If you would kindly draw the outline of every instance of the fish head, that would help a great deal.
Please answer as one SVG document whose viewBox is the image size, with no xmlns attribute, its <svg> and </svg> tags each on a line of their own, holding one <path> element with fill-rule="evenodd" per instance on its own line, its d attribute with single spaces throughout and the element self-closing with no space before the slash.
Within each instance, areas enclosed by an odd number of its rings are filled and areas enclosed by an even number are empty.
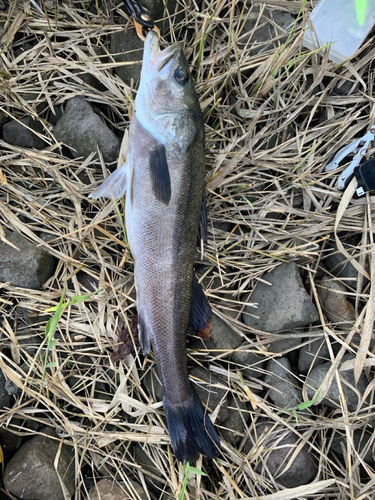
<svg viewBox="0 0 375 500">
<path fill-rule="evenodd" d="M 156 139 L 160 141 L 167 150 L 173 150 L 180 155 L 184 154 L 194 140 L 199 128 L 203 129 L 203 119 L 199 103 L 191 76 L 188 64 L 180 43 L 175 43 L 162 50 L 160 49 L 159 38 L 156 32 L 152 30 L 148 33 L 145 44 L 140 84 L 135 103 L 136 115 L 142 126 L 152 134 Z"/>
</svg>

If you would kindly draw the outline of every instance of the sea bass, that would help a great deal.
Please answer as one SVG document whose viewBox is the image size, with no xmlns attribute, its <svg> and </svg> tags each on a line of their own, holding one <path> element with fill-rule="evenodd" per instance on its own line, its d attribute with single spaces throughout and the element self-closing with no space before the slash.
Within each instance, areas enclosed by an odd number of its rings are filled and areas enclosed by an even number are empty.
<svg viewBox="0 0 375 500">
<path fill-rule="evenodd" d="M 137 300 L 139 338 L 143 351 L 147 353 L 152 345 L 163 387 L 163 402 L 173 449 L 176 457 L 184 463 L 198 460 L 200 454 L 212 459 L 220 453 L 220 442 L 215 429 L 188 377 L 186 337 L 189 325 L 198 331 L 206 327 L 211 317 L 211 311 L 207 300 L 194 275 L 194 264 L 198 230 L 204 233 L 205 219 L 204 179 L 205 175 L 205 146 L 203 118 L 186 59 L 178 42 L 160 51 L 158 35 L 151 30 L 146 38 L 140 84 L 135 103 L 135 110 L 131 118 L 126 162 L 105 180 L 103 184 L 89 195 L 93 198 L 119 198 L 126 192 L 126 225 L 129 244 L 135 263 L 134 271 Z"/>
</svg>

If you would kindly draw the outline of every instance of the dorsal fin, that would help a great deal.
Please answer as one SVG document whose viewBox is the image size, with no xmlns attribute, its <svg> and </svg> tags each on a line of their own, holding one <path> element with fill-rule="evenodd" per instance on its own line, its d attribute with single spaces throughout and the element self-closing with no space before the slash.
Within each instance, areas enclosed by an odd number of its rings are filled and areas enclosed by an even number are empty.
<svg viewBox="0 0 375 500">
<path fill-rule="evenodd" d="M 156 146 L 149 149 L 149 162 L 151 174 L 153 191 L 157 199 L 167 205 L 169 204 L 171 196 L 171 184 L 168 166 L 164 146 L 159 143 Z"/>
</svg>

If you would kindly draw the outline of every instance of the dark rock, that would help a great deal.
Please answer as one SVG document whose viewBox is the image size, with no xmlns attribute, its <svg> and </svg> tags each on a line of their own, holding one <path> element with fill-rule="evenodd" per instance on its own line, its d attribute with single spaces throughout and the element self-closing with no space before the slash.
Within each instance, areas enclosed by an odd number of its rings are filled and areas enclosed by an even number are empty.
<svg viewBox="0 0 375 500">
<path fill-rule="evenodd" d="M 133 498 L 138 498 L 141 500 L 147 500 L 148 497 L 144 491 L 140 484 L 130 480 L 131 487 L 135 492 L 137 496 L 134 496 L 134 491 L 130 495 L 126 493 L 129 491 L 129 486 L 122 486 L 122 484 L 111 479 L 101 479 L 91 488 L 89 492 L 89 496 L 90 500 L 130 500 Z"/>
<path fill-rule="evenodd" d="M 329 353 L 327 343 L 324 337 L 324 332 L 322 332 L 322 337 L 311 337 L 309 343 L 303 346 L 300 350 L 298 364 L 298 368 L 301 373 L 308 373 L 308 372 L 312 366 L 316 367 L 329 360 Z"/>
<path fill-rule="evenodd" d="M 292 408 L 298 405 L 303 400 L 302 395 L 302 391 L 299 386 L 299 381 L 291 372 L 291 368 L 289 360 L 284 357 L 272 359 L 267 362 L 266 369 L 269 373 L 265 377 L 264 381 L 271 387 L 270 392 L 270 397 L 274 403 L 276 405 L 281 408 Z"/>
<path fill-rule="evenodd" d="M 47 144 L 43 139 L 33 132 L 34 131 L 41 134 L 45 133 L 42 123 L 29 116 L 27 116 L 18 121 L 11 121 L 4 124 L 3 129 L 3 135 L 4 141 L 14 145 L 30 148 L 43 149 Z"/>
<path fill-rule="evenodd" d="M 375 464 L 375 434 L 373 430 L 368 430 L 356 429 L 353 433 L 353 438 L 354 448 L 366 463 L 373 465 Z M 340 433 L 336 431 L 334 436 L 332 442 L 331 448 L 336 452 L 342 455 L 347 455 L 347 441 L 345 433 Z"/>
<path fill-rule="evenodd" d="M 274 50 L 285 42 L 288 35 L 287 30 L 296 21 L 291 14 L 277 10 L 264 9 L 259 20 L 260 7 L 254 6 L 248 18 L 245 22 L 242 30 L 239 36 L 239 47 L 245 46 L 251 36 L 251 41 L 249 51 L 250 55 L 260 54 L 270 50 Z M 276 38 L 279 40 L 270 42 Z"/>
<path fill-rule="evenodd" d="M 135 29 L 130 28 L 123 31 L 115 32 L 112 36 L 112 51 L 114 60 L 118 63 L 124 63 L 124 64 L 115 68 L 116 74 L 129 86 L 137 89 L 141 70 L 141 63 L 143 55 L 143 50 L 144 42 L 137 36 Z"/>
<path fill-rule="evenodd" d="M 7 122 L 8 118 L 6 114 L 0 110 L 0 134 L 2 130 L 5 123 Z"/>
<path fill-rule="evenodd" d="M 150 368 L 146 373 L 143 379 L 144 384 L 147 388 L 149 392 L 153 395 L 155 401 L 163 401 L 163 394 L 162 385 L 159 377 L 155 368 Z"/>
<path fill-rule="evenodd" d="M 266 273 L 263 277 L 264 281 L 258 283 L 252 294 L 247 297 L 246 301 L 259 304 L 257 309 L 247 305 L 243 315 L 245 324 L 253 328 L 269 332 L 275 332 L 284 330 L 288 330 L 309 325 L 319 319 L 318 313 L 303 285 L 301 277 L 298 270 L 298 266 L 294 263 L 285 263 Z M 266 284 L 265 282 L 271 283 L 271 285 Z M 250 316 L 250 314 L 259 317 Z"/>
<path fill-rule="evenodd" d="M 325 279 L 316 284 L 318 293 L 322 308 L 329 321 L 330 321 L 336 324 L 342 329 L 347 329 L 352 327 L 356 319 L 354 306 L 347 300 L 346 296 L 348 292 L 345 286 L 337 280 L 333 279 Z"/>
<path fill-rule="evenodd" d="M 212 319 L 212 323 L 211 340 L 214 344 L 216 349 L 220 349 L 227 350 L 231 351 L 237 348 L 241 343 L 243 339 L 241 335 L 234 331 L 228 324 L 215 314 L 213 312 Z"/>
<path fill-rule="evenodd" d="M 347 279 L 354 288 L 358 279 L 358 272 L 355 268 L 351 261 L 348 261 L 346 256 L 338 250 L 337 245 L 333 245 L 329 250 L 328 256 L 324 259 L 324 263 L 326 267 L 334 276 Z M 351 256 L 354 255 L 357 249 L 350 245 L 344 243 L 344 248 Z"/>
<path fill-rule="evenodd" d="M 360 394 L 364 394 L 368 385 L 368 380 L 364 373 L 361 374 L 357 384 L 355 384 L 353 368 L 345 371 L 339 369 L 339 373 L 346 402 L 349 412 L 354 412 L 357 408 L 359 400 L 356 392 L 347 385 L 347 383 L 355 387 Z M 312 399 L 316 391 L 319 387 L 331 367 L 332 363 L 331 362 L 327 362 L 313 368 L 306 381 L 308 398 Z M 328 406 L 336 409 L 341 408 L 340 401 L 340 392 L 335 377 L 334 377 L 328 392 L 327 397 L 323 399 L 322 403 Z M 342 363 L 354 359 L 350 353 L 343 356 Z"/>
<path fill-rule="evenodd" d="M 6 389 L 6 382 L 7 380 L 2 370 L 0 368 L 0 409 L 7 408 L 11 407 L 10 406 L 10 402 L 11 398 L 7 390 Z"/>
<path fill-rule="evenodd" d="M 81 284 L 83 288 L 83 292 L 88 293 L 86 292 L 92 293 L 98 290 L 99 290 L 99 282 L 98 280 L 87 273 L 83 271 L 80 271 L 77 275 L 77 279 L 80 284 Z"/>
<path fill-rule="evenodd" d="M 16 246 L 19 250 L 5 243 L 0 243 L 0 253 L 1 257 L 0 266 L 0 282 L 9 282 L 14 286 L 35 289 L 41 289 L 42 285 L 52 276 L 55 268 L 55 263 L 53 257 L 42 248 L 35 245 L 18 233 L 6 231 L 6 239 L 11 243 Z"/>
<path fill-rule="evenodd" d="M 241 401 L 238 397 L 233 396 L 229 396 L 228 400 L 229 414 L 228 418 L 221 424 L 221 432 L 223 439 L 231 444 L 231 445 L 236 446 L 240 440 L 245 436 L 243 434 L 250 417 L 246 402 Z"/>
<path fill-rule="evenodd" d="M 273 422 L 263 422 L 256 424 L 256 431 L 251 433 L 251 437 L 246 443 L 244 447 L 244 452 L 248 453 L 255 447 L 256 449 L 263 448 L 257 464 L 255 467 L 256 472 L 269 479 L 273 479 L 278 483 L 287 488 L 294 488 L 308 483 L 312 481 L 317 472 L 317 468 L 309 452 L 309 449 L 307 444 L 302 447 L 296 456 L 294 456 L 296 449 L 300 442 L 300 438 L 291 431 L 286 428 L 276 427 Z M 294 457 L 293 461 L 289 464 L 293 455 Z"/>
<path fill-rule="evenodd" d="M 142 445 L 136 443 L 134 447 L 134 460 L 135 464 L 142 466 L 142 471 L 152 484 L 154 489 L 163 489 L 164 485 L 162 477 L 160 476 L 160 472 L 158 468 L 153 461 L 143 449 Z"/>
<path fill-rule="evenodd" d="M 72 154 L 76 157 L 81 156 L 86 159 L 90 154 L 97 151 L 98 147 L 101 151 L 105 162 L 112 162 L 118 159 L 120 141 L 94 111 L 89 103 L 85 100 L 83 96 L 76 96 L 68 101 L 64 114 L 57 123 L 54 130 L 57 139 L 72 148 Z"/>
<path fill-rule="evenodd" d="M 45 435 L 39 435 L 26 442 L 15 454 L 6 467 L 4 474 L 4 485 L 12 494 L 27 500 L 65 500 L 58 476 L 54 466 L 54 462 L 59 449 L 60 440 L 53 439 L 48 435 L 53 435 L 50 429 L 46 429 Z M 74 452 L 64 444 L 61 449 L 57 469 L 70 495 L 74 495 L 75 487 Z"/>
<path fill-rule="evenodd" d="M 10 396 L 15 395 L 17 395 L 21 390 L 14 382 L 10 380 L 6 380 L 5 384 L 5 388 L 8 393 Z"/>
<path fill-rule="evenodd" d="M 3 451 L 7 453 L 16 451 L 20 448 L 22 441 L 22 436 L 18 435 L 4 427 L 0 427 L 0 441 Z M 15 423 L 13 418 L 12 423 Z"/>
<path fill-rule="evenodd" d="M 243 375 L 249 377 L 258 378 L 263 375 L 264 359 L 265 358 L 255 355 L 246 340 L 231 356 L 231 361 L 235 363 L 239 366 Z"/>
<path fill-rule="evenodd" d="M 218 416 L 218 422 L 221 422 L 227 419 L 229 415 L 228 402 L 225 389 L 221 388 L 222 382 L 218 377 L 201 367 L 195 367 L 190 372 L 190 376 L 199 380 L 194 380 L 194 386 L 198 394 L 200 399 L 204 405 L 208 406 L 211 412 L 215 410 L 222 403 Z"/>
</svg>

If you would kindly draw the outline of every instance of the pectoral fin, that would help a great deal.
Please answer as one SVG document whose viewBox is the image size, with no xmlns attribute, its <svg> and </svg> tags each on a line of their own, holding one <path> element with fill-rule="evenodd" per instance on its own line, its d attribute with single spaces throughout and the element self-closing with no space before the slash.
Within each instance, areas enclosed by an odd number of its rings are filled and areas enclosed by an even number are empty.
<svg viewBox="0 0 375 500">
<path fill-rule="evenodd" d="M 129 162 L 125 162 L 123 165 L 116 170 L 98 187 L 94 191 L 89 194 L 89 197 L 96 199 L 102 197 L 106 198 L 115 199 L 121 198 L 130 187 L 132 179 L 133 170 L 132 166 Z"/>
<path fill-rule="evenodd" d="M 190 322 L 191 325 L 196 332 L 200 332 L 206 329 L 210 324 L 212 316 L 212 311 L 210 305 L 204 292 L 195 275 L 193 279 L 192 296 L 192 300 Z"/>
<path fill-rule="evenodd" d="M 150 167 L 153 191 L 157 199 L 167 205 L 169 204 L 171 196 L 171 184 L 169 171 L 164 146 L 161 144 L 156 145 L 158 146 L 149 149 L 149 163 Z"/>
</svg>

